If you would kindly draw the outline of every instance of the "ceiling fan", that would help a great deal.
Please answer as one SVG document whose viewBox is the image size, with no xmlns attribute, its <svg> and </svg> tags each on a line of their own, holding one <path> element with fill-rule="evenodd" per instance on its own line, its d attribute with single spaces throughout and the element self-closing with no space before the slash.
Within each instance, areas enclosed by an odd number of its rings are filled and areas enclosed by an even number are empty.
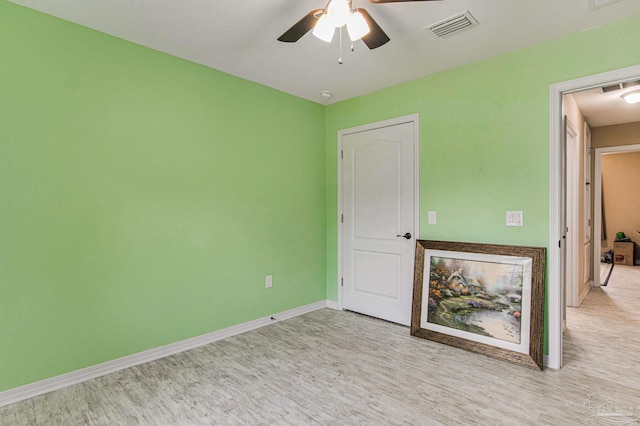
<svg viewBox="0 0 640 426">
<path fill-rule="evenodd" d="M 366 10 L 362 8 L 353 8 L 351 0 L 329 0 L 325 8 L 312 10 L 281 35 L 278 40 L 282 42 L 295 42 L 312 29 L 315 36 L 327 42 L 331 42 L 336 28 L 341 28 L 346 25 L 349 36 L 352 42 L 361 39 L 369 49 L 376 49 L 391 40 Z M 439 0 L 367 0 L 373 4 L 418 1 L 441 1 Z"/>
</svg>

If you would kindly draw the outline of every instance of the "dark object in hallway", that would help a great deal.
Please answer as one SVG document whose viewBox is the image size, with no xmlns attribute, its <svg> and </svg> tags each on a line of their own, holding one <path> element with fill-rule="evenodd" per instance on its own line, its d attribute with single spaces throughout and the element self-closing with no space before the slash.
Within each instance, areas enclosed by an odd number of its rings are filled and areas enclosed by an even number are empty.
<svg viewBox="0 0 640 426">
<path fill-rule="evenodd" d="M 607 286 L 610 277 L 614 266 L 614 263 L 613 258 L 614 254 L 613 250 L 610 250 L 602 254 L 601 263 L 608 264 L 608 270 L 606 278 L 602 281 L 602 273 L 601 276 L 601 286 Z"/>
<path fill-rule="evenodd" d="M 607 286 L 612 272 L 615 264 L 611 263 L 609 269 L 609 270 L 606 277 L 604 281 L 601 285 L 602 286 Z"/>
</svg>

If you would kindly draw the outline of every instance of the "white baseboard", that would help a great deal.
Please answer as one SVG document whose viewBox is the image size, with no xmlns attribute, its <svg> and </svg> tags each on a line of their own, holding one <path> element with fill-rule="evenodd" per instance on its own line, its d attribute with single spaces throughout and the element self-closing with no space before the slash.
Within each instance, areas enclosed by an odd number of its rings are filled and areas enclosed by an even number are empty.
<svg viewBox="0 0 640 426">
<path fill-rule="evenodd" d="M 338 302 L 329 300 L 326 301 L 327 305 L 327 308 L 337 310 L 342 310 Z"/>
<path fill-rule="evenodd" d="M 543 355 L 543 366 L 546 368 L 556 369 L 549 366 L 549 359 L 548 355 Z"/>
<path fill-rule="evenodd" d="M 324 308 L 336 302 L 323 300 L 315 303 L 299 307 L 213 332 L 167 345 L 137 353 L 100 364 L 71 372 L 9 390 L 0 393 L 0 407 L 8 405 L 72 385 L 76 384 L 108 374 L 198 347 L 265 326 L 274 322 L 288 319 Z"/>
<path fill-rule="evenodd" d="M 585 286 L 584 290 L 578 296 L 578 306 L 580 306 L 583 301 L 586 297 L 592 287 L 593 287 L 594 283 L 593 281 L 589 281 Z"/>
</svg>

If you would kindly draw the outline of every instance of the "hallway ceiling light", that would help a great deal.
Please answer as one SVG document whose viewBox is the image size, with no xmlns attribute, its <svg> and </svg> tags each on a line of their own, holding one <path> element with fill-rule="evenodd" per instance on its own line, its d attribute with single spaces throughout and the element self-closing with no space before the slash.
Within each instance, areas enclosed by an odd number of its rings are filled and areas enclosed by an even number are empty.
<svg viewBox="0 0 640 426">
<path fill-rule="evenodd" d="M 640 90 L 636 90 L 634 91 L 628 92 L 622 95 L 623 99 L 629 104 L 633 104 L 640 103 Z"/>
</svg>

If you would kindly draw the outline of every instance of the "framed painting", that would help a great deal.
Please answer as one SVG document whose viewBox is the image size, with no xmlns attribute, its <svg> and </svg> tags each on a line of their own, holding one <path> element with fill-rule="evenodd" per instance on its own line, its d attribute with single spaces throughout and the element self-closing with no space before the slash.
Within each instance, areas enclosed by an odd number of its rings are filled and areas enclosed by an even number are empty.
<svg viewBox="0 0 640 426">
<path fill-rule="evenodd" d="M 411 334 L 420 337 L 453 346 L 535 369 L 543 369 L 544 286 L 545 248 L 421 240 L 417 240 L 416 249 Z"/>
</svg>

